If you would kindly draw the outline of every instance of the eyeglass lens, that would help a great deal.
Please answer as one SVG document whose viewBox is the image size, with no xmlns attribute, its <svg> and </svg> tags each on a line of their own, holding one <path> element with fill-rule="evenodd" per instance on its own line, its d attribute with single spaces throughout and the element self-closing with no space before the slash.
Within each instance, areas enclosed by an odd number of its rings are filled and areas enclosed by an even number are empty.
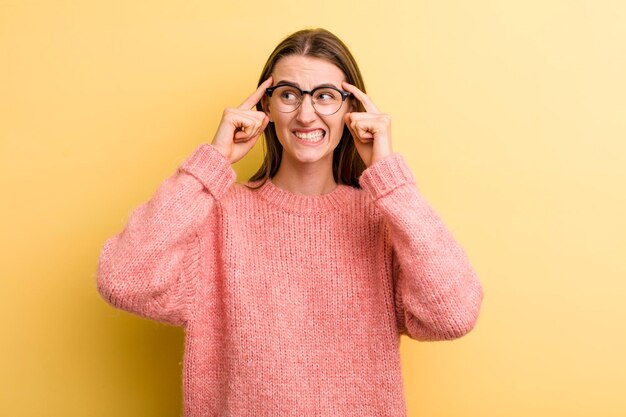
<svg viewBox="0 0 626 417">
<path fill-rule="evenodd" d="M 332 88 L 320 88 L 313 91 L 312 100 L 313 106 L 317 112 L 323 115 L 330 115 L 335 113 L 341 108 L 343 101 L 342 96 L 339 91 Z M 284 85 L 286 86 L 278 86 L 274 91 L 272 95 L 272 103 L 278 111 L 287 113 L 295 111 L 300 105 L 303 99 L 303 95 L 300 90 L 292 86 Z"/>
</svg>

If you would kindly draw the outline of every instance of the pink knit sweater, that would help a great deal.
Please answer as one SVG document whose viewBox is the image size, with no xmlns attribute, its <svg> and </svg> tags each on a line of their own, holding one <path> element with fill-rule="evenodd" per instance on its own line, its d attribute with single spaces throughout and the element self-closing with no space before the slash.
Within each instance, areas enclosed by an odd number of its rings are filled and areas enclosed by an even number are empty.
<svg viewBox="0 0 626 417">
<path fill-rule="evenodd" d="M 267 182 L 257 191 L 237 183 L 229 162 L 210 144 L 201 144 L 159 188 L 151 199 L 133 211 L 124 230 L 106 241 L 98 262 L 97 286 L 101 295 L 114 306 L 154 320 L 184 326 L 186 338 L 184 361 L 184 409 L 186 417 L 215 416 L 406 416 L 399 352 L 400 334 L 419 340 L 444 340 L 462 337 L 474 327 L 483 297 L 483 289 L 465 253 L 417 189 L 412 174 L 399 154 L 391 155 L 366 169 L 360 179 L 361 189 L 340 185 L 328 194 L 317 196 L 295 195 Z"/>
</svg>

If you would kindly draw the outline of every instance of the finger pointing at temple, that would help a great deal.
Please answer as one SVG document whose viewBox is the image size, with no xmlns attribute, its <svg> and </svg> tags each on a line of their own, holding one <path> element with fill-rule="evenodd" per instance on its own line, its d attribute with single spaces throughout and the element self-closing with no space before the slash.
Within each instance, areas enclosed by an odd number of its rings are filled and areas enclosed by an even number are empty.
<svg viewBox="0 0 626 417">
<path fill-rule="evenodd" d="M 259 102 L 264 95 L 266 88 L 270 87 L 273 80 L 271 75 L 269 78 L 265 80 L 262 84 L 260 84 L 256 91 L 249 96 L 238 108 L 242 110 L 249 110 Z"/>
<path fill-rule="evenodd" d="M 353 94 L 354 97 L 362 103 L 366 111 L 370 113 L 381 113 L 371 99 L 363 92 L 355 86 L 351 84 L 344 81 L 342 85 L 345 90 Z"/>
</svg>

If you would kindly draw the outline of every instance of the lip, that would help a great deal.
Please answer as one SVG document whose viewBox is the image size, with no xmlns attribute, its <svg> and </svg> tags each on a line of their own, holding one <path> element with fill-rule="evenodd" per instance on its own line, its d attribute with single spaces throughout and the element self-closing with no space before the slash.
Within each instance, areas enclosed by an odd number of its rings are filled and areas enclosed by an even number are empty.
<svg viewBox="0 0 626 417">
<path fill-rule="evenodd" d="M 293 132 L 304 133 L 309 133 L 321 130 L 321 131 L 325 131 L 324 129 L 320 128 L 313 128 L 311 129 L 297 129 L 293 130 Z"/>
<path fill-rule="evenodd" d="M 313 129 L 297 129 L 292 131 L 293 136 L 297 142 L 302 144 L 306 146 L 316 146 L 323 142 L 326 138 L 327 132 L 323 129 L 319 128 L 315 128 Z M 305 134 L 313 132 L 318 132 L 316 131 L 321 131 L 324 133 L 321 138 L 317 141 L 313 142 L 304 140 L 299 138 L 295 133 L 303 133 Z"/>
</svg>

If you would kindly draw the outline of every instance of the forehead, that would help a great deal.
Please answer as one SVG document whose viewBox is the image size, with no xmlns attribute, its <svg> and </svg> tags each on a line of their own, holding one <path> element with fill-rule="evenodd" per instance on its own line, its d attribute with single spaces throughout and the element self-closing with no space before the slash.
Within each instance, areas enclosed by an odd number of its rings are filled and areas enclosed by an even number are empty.
<svg viewBox="0 0 626 417">
<path fill-rule="evenodd" d="M 286 80 L 298 83 L 303 88 L 307 88 L 324 83 L 333 83 L 340 86 L 341 81 L 345 80 L 344 74 L 337 66 L 330 62 L 323 59 L 313 57 L 296 55 L 291 55 L 280 59 L 275 65 L 272 73 L 274 81 Z"/>
</svg>

